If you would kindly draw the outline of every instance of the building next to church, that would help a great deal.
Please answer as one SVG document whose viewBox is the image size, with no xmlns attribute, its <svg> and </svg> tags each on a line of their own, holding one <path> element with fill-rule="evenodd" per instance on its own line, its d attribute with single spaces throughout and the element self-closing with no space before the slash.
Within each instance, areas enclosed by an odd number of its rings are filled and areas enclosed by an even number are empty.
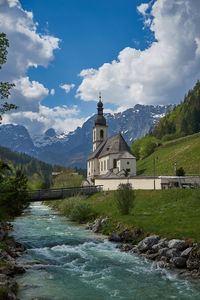
<svg viewBox="0 0 200 300">
<path fill-rule="evenodd" d="M 111 175 L 117 177 L 136 176 L 136 159 L 133 155 L 129 147 L 124 139 L 120 133 L 108 138 L 108 127 L 106 124 L 106 120 L 103 114 L 103 104 L 101 100 L 101 96 L 99 96 L 99 101 L 97 105 L 97 109 L 98 113 L 96 118 L 95 118 L 93 130 L 93 153 L 88 157 L 87 172 L 87 177 L 89 180 L 99 176 L 105 178 Z"/>
</svg>

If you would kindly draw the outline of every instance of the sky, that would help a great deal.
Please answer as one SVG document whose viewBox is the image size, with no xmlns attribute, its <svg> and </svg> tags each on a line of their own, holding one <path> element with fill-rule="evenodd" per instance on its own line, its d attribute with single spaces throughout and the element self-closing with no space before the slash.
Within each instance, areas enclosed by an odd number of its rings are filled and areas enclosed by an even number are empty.
<svg viewBox="0 0 200 300">
<path fill-rule="evenodd" d="M 0 81 L 15 82 L 9 101 L 19 106 L 18 110 L 5 114 L 3 118 L 3 124 L 10 123 L 24 125 L 29 131 L 31 135 L 40 134 L 49 128 L 54 128 L 58 133 L 74 130 L 95 113 L 99 92 L 101 92 L 104 105 L 104 111 L 113 113 L 122 111 L 137 104 L 155 105 L 174 104 L 180 103 L 189 89 L 191 89 L 200 77 L 200 0 L 69 0 L 0 0 L 0 32 L 6 33 L 10 46 L 8 50 L 7 62 L 0 71 Z"/>
</svg>

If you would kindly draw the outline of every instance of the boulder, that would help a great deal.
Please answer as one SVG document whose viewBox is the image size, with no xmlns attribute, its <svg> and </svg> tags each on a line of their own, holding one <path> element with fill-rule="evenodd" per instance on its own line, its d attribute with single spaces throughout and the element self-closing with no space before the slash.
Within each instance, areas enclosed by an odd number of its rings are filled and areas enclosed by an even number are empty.
<svg viewBox="0 0 200 300">
<path fill-rule="evenodd" d="M 111 241 L 118 242 L 121 242 L 121 238 L 118 233 L 114 231 L 115 232 L 110 233 L 109 237 L 107 238 Z"/>
<path fill-rule="evenodd" d="M 120 232 L 119 235 L 121 239 L 121 241 L 128 242 L 130 242 L 134 240 L 135 235 L 133 235 L 133 231 L 132 231 L 128 228 L 126 228 L 126 229 Z"/>
<path fill-rule="evenodd" d="M 190 248 L 186 248 L 183 252 L 182 250 L 181 257 L 188 258 L 190 253 L 193 249 L 192 247 L 188 247 Z"/>
<path fill-rule="evenodd" d="M 169 269 L 170 268 L 170 264 L 167 262 L 162 260 L 157 263 L 158 267 L 162 268 L 166 268 Z"/>
<path fill-rule="evenodd" d="M 146 256 L 148 259 L 154 260 L 158 257 L 158 253 L 152 253 L 154 254 L 150 254 Z"/>
<path fill-rule="evenodd" d="M 189 245 L 188 244 L 185 240 L 173 239 L 168 242 L 168 247 L 170 248 L 174 248 L 178 250 L 178 251 L 182 251 L 186 249 L 186 247 L 187 249 Z"/>
<path fill-rule="evenodd" d="M 102 223 L 102 218 L 97 218 L 94 223 L 92 229 L 93 232 L 96 233 L 100 231 L 102 226 L 101 221 Z"/>
<path fill-rule="evenodd" d="M 191 249 L 187 262 L 186 263 L 188 269 L 191 270 L 199 270 L 200 266 L 200 255 L 194 247 L 192 251 Z"/>
<path fill-rule="evenodd" d="M 168 239 L 164 238 L 166 239 L 161 239 L 158 243 L 152 246 L 152 249 L 156 252 L 160 250 L 158 249 L 160 249 L 168 247 Z"/>
<path fill-rule="evenodd" d="M 167 252 L 167 251 L 170 249 L 166 247 L 164 248 L 159 249 L 158 254 L 158 255 L 162 257 L 162 256 L 166 256 Z"/>
<path fill-rule="evenodd" d="M 175 267 L 180 268 L 185 268 L 186 266 L 186 258 L 182 257 L 173 257 L 171 260 L 171 261 L 174 265 Z"/>
<path fill-rule="evenodd" d="M 170 258 L 179 257 L 180 257 L 180 252 L 175 248 L 171 248 L 173 249 L 168 249 L 167 253 L 166 251 L 166 256 Z"/>
<path fill-rule="evenodd" d="M 153 235 L 148 237 L 147 237 L 141 241 L 139 242 L 137 247 L 139 251 L 143 252 L 147 252 L 145 251 L 152 249 L 152 246 L 158 243 L 159 239 L 159 236 L 157 235 Z"/>
</svg>

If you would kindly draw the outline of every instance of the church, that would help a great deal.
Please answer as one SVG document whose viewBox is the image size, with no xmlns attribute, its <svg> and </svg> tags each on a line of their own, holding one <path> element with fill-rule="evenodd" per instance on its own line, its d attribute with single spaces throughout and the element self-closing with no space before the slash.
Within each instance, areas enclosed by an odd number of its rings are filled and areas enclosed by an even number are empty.
<svg viewBox="0 0 200 300">
<path fill-rule="evenodd" d="M 88 157 L 87 170 L 87 176 L 88 180 L 90 180 L 98 177 L 103 178 L 121 178 L 129 176 L 136 176 L 136 159 L 133 155 L 129 147 L 124 139 L 120 133 L 108 138 L 108 127 L 106 124 L 106 120 L 103 114 L 103 104 L 101 100 L 101 94 L 99 97 L 99 101 L 97 105 L 97 116 L 94 121 L 93 134 L 93 150 L 92 154 Z"/>
</svg>

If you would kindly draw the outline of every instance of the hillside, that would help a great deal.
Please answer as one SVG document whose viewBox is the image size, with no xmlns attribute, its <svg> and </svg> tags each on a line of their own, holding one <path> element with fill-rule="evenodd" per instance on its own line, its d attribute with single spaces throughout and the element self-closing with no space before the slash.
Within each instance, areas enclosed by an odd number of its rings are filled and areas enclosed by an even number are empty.
<svg viewBox="0 0 200 300">
<path fill-rule="evenodd" d="M 158 160 L 156 160 L 156 175 L 175 175 L 174 168 L 175 161 L 178 167 L 176 168 L 183 167 L 187 175 L 191 175 L 193 174 L 200 175 L 200 133 L 199 133 L 177 139 L 172 141 L 166 142 L 162 145 L 156 149 L 154 153 L 142 160 L 137 160 L 137 174 L 142 175 L 153 175 L 154 172 L 153 167 L 153 161 L 155 157 L 158 157 Z"/>
<path fill-rule="evenodd" d="M 196 133 L 200 131 L 200 81 L 198 81 L 192 90 L 189 91 L 183 102 L 178 105 L 173 111 L 169 113 L 159 121 L 154 130 L 152 135 L 159 139 L 166 140 L 171 140 L 183 136 L 190 135 Z"/>
<path fill-rule="evenodd" d="M 4 160 L 12 164 L 14 168 L 16 168 L 21 169 L 24 174 L 30 178 L 31 177 L 35 174 L 37 174 L 37 177 L 41 179 L 46 182 L 50 182 L 51 174 L 53 170 L 53 166 L 30 156 L 29 155 L 16 152 L 12 151 L 5 147 L 1 147 L 0 145 L 0 160 Z"/>
</svg>

